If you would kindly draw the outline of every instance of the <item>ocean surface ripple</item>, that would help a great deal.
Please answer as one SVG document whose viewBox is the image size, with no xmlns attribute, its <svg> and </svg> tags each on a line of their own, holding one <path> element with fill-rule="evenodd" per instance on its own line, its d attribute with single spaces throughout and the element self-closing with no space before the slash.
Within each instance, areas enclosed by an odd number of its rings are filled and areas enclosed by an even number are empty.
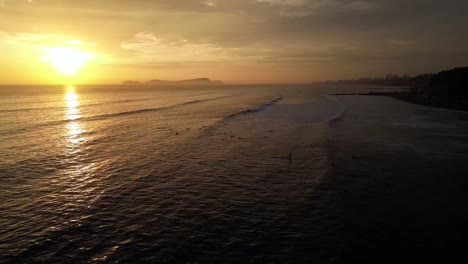
<svg viewBox="0 0 468 264">
<path fill-rule="evenodd" d="M 296 86 L 250 86 L 179 88 L 149 87 L 133 90 L 123 87 L 54 87 L 6 89 L 0 91 L 0 212 L 0 263 L 127 263 L 146 262 L 169 263 L 339 263 L 358 257 L 350 252 L 353 239 L 358 239 L 362 248 L 368 248 L 375 240 L 362 235 L 368 230 L 356 224 L 353 212 L 366 213 L 361 204 L 349 206 L 350 201 L 362 202 L 353 191 L 360 190 L 380 201 L 383 197 L 359 184 L 380 169 L 379 160 L 399 161 L 394 150 L 377 147 L 393 144 L 394 149 L 405 149 L 406 159 L 411 155 L 413 146 L 406 141 L 396 145 L 394 138 L 370 137 L 366 129 L 377 129 L 375 124 L 390 124 L 392 130 L 405 131 L 421 125 L 438 124 L 427 120 L 389 119 L 382 121 L 373 116 L 360 119 L 366 109 L 356 112 L 353 101 L 322 95 L 327 93 L 349 91 L 349 87 Z M 445 158 L 464 160 L 467 155 L 454 153 L 466 153 L 466 137 L 452 136 L 451 150 L 440 156 L 423 144 L 416 149 L 429 155 L 433 161 L 442 162 Z M 433 134 L 426 135 L 426 141 L 442 135 L 457 135 L 457 129 L 467 124 L 455 118 Z M 349 180 L 356 168 L 352 167 L 350 160 L 361 162 L 372 160 L 353 181 Z M 408 106 L 415 114 L 411 118 L 426 115 Z M 358 234 L 349 230 L 349 223 L 357 226 Z"/>
</svg>

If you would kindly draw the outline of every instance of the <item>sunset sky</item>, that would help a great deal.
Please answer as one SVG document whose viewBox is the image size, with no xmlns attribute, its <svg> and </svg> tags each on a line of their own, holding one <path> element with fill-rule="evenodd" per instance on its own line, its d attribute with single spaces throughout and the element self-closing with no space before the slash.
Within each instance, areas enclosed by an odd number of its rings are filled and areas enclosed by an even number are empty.
<svg viewBox="0 0 468 264">
<path fill-rule="evenodd" d="M 206 77 L 230 83 L 296 83 L 381 75 L 388 73 L 413 74 L 438 71 L 468 64 L 468 0 L 462 0 L 206 0 L 128 0 L 0 0 L 0 84 L 58 83 L 71 78 L 80 83 L 119 83 L 127 79 L 143 81 L 153 79 L 173 80 Z"/>
</svg>

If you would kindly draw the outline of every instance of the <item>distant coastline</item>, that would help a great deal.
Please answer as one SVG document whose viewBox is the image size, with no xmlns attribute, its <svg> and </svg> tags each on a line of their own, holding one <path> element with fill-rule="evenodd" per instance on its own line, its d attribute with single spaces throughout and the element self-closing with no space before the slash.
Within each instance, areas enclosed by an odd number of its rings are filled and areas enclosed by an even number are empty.
<svg viewBox="0 0 468 264">
<path fill-rule="evenodd" d="M 145 82 L 136 81 L 132 80 L 127 80 L 122 83 L 122 85 L 186 85 L 190 86 L 199 85 L 223 85 L 223 82 L 218 80 L 211 80 L 208 78 L 196 78 L 194 79 L 183 80 L 177 81 L 172 81 L 155 79 Z"/>
<path fill-rule="evenodd" d="M 388 96 L 400 100 L 412 103 L 434 107 L 446 108 L 456 110 L 468 111 L 468 67 L 462 67 L 440 72 L 436 74 L 423 74 L 412 77 L 407 75 L 401 76 L 390 74 L 381 78 L 363 78 L 352 80 L 328 81 L 323 83 L 332 84 L 357 84 L 376 85 L 397 86 L 404 87 L 402 92 L 374 92 L 359 95 L 373 95 Z"/>
</svg>

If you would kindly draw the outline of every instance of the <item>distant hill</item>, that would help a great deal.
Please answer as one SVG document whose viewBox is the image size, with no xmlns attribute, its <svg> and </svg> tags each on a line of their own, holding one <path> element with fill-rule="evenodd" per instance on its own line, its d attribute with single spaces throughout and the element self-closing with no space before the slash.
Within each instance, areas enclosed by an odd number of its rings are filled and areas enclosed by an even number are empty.
<svg viewBox="0 0 468 264">
<path fill-rule="evenodd" d="M 129 80 L 125 81 L 121 84 L 128 85 L 141 85 L 142 83 L 138 81 L 134 81 Z"/>
<path fill-rule="evenodd" d="M 355 80 L 349 80 L 326 82 L 327 83 L 361 84 L 382 85 L 393 85 L 406 87 L 407 89 L 400 92 L 384 92 L 366 93 L 366 95 L 380 95 L 389 96 L 401 100 L 413 103 L 435 107 L 459 110 L 468 111 L 468 67 L 461 67 L 444 71 L 434 74 L 423 74 L 412 77 L 405 75 L 404 76 L 392 75 L 391 74 L 381 78 L 362 78 Z"/>
<path fill-rule="evenodd" d="M 167 85 L 171 83 L 172 82 L 166 81 L 168 80 L 163 80 L 156 79 L 148 81 L 144 84 L 151 85 Z"/>
<path fill-rule="evenodd" d="M 208 78 L 196 78 L 198 79 L 193 79 L 185 80 L 174 82 L 175 84 L 188 85 L 220 85 L 224 84 L 220 81 L 213 81 Z"/>
<path fill-rule="evenodd" d="M 420 89 L 429 88 L 432 78 L 436 74 L 428 73 L 426 74 L 422 74 L 412 77 L 406 74 L 400 77 L 398 74 L 389 74 L 383 77 L 371 78 L 366 77 L 357 79 L 347 80 L 327 81 L 323 83 L 354 84 L 374 85 L 397 86 L 403 86 L 416 88 Z"/>
<path fill-rule="evenodd" d="M 434 96 L 468 96 L 468 67 L 461 67 L 444 71 L 434 74 L 435 73 L 421 74 L 413 77 L 406 75 L 400 76 L 396 74 L 389 74 L 383 77 L 375 78 L 362 78 L 350 80 L 328 81 L 323 83 L 354 84 L 379 85 L 394 86 L 402 86 L 410 88 L 414 91 L 418 90 L 418 91 L 427 93 Z"/>
<path fill-rule="evenodd" d="M 195 78 L 197 79 L 192 79 L 177 81 L 171 81 L 155 79 L 143 83 L 136 81 L 130 81 L 132 80 L 125 81 L 121 84 L 128 85 L 185 85 L 189 86 L 204 85 L 220 85 L 224 84 L 220 81 L 215 80 L 215 81 L 211 80 L 208 78 Z"/>
<path fill-rule="evenodd" d="M 435 75 L 432 79 L 430 83 L 431 90 L 434 95 L 457 96 L 468 96 L 468 67 L 464 67 L 462 68 L 455 68 L 451 70 L 443 71 Z"/>
</svg>

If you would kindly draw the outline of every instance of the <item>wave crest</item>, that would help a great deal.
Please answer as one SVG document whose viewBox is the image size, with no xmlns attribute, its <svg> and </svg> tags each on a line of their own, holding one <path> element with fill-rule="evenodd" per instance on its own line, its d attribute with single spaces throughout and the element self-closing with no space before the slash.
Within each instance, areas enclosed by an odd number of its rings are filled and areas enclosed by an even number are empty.
<svg viewBox="0 0 468 264">
<path fill-rule="evenodd" d="M 256 108 L 251 109 L 243 110 L 239 112 L 228 115 L 224 117 L 224 120 L 226 120 L 245 114 L 259 112 L 264 110 L 268 107 L 271 106 L 280 101 L 283 100 L 283 96 L 279 96 L 277 97 L 271 101 Z"/>
</svg>

